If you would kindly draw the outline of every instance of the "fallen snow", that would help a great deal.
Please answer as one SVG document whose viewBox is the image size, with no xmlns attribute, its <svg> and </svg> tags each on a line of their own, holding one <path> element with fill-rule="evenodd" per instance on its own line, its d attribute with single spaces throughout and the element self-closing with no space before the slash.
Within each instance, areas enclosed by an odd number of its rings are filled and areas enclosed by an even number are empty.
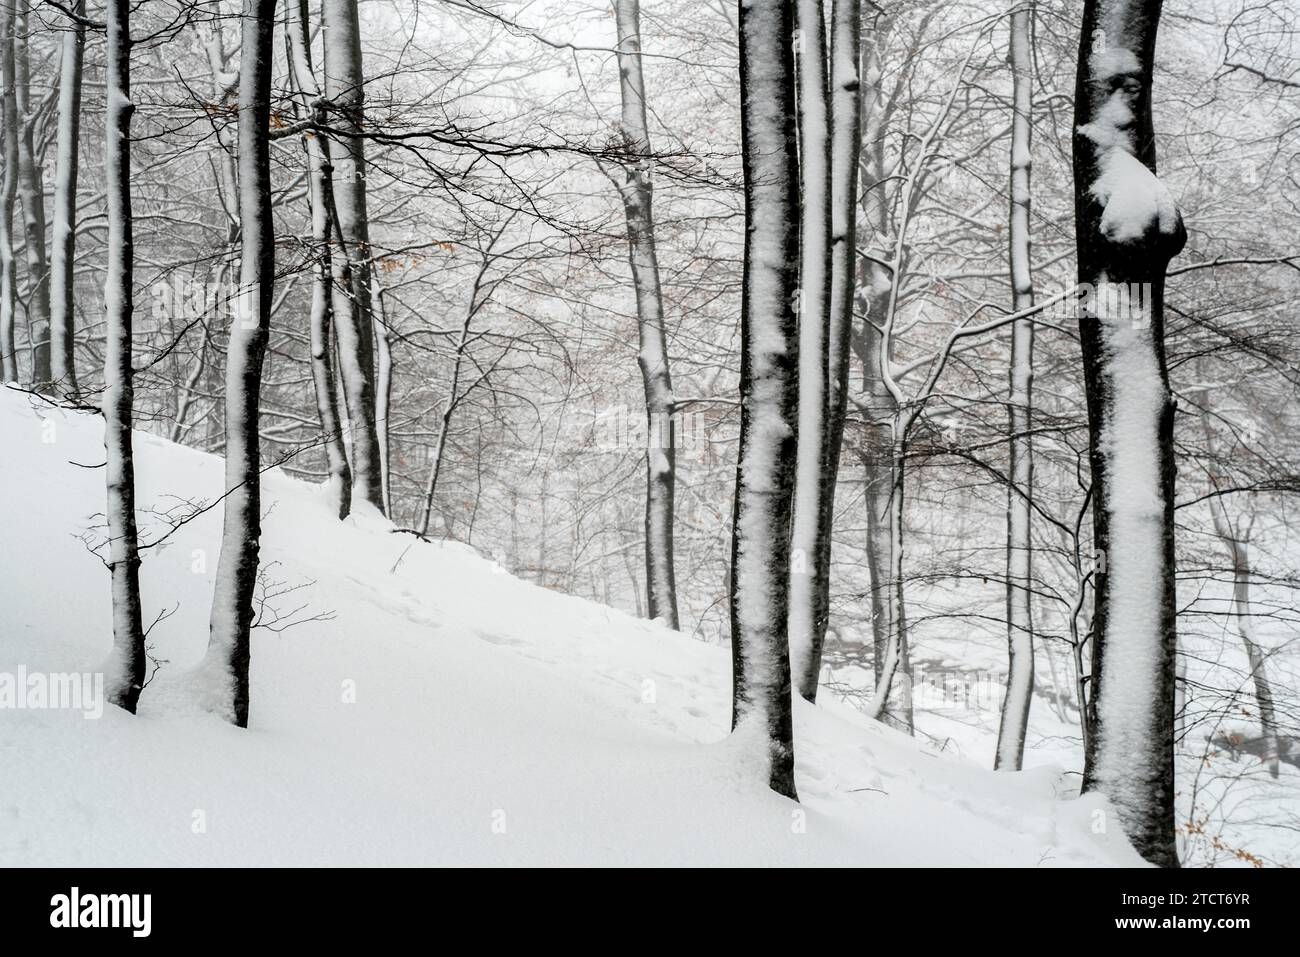
<svg viewBox="0 0 1300 957">
<path fill-rule="evenodd" d="M 78 711 L 0 709 L 0 865 L 624 864 L 1131 865 L 1141 863 L 1118 832 L 1093 833 L 1101 798 L 1064 799 L 1078 779 L 1051 768 L 1000 774 L 931 751 L 841 704 L 795 702 L 799 806 L 763 788 L 736 740 L 729 738 L 730 652 L 604 607 L 521 582 L 462 544 L 420 542 L 366 513 L 339 524 L 330 514 L 327 492 L 272 471 L 265 476 L 263 556 L 275 579 L 291 585 L 315 582 L 276 601 L 282 613 L 334 617 L 253 635 L 251 728 L 240 731 L 195 707 L 191 671 L 203 654 L 219 538 L 220 506 L 187 525 L 160 548 L 146 549 L 142 574 L 146 622 L 176 607 L 152 632 L 153 653 L 166 661 L 144 693 L 136 718 L 109 706 L 98 721 Z M 79 540 L 103 506 L 103 470 L 78 467 L 103 462 L 99 418 L 44 407 L 22 394 L 0 394 L 0 480 L 11 499 L 0 525 L 7 560 L 0 590 L 6 613 L 0 641 L 0 671 L 87 671 L 101 665 L 111 644 L 107 571 Z M 222 461 L 138 432 L 136 446 L 143 538 L 150 541 L 164 526 L 147 512 L 221 494 Z"/>
</svg>

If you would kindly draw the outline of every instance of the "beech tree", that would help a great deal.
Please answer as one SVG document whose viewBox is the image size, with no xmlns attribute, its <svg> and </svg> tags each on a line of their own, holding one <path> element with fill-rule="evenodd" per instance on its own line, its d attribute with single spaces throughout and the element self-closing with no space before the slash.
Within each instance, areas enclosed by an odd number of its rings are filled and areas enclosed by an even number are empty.
<svg viewBox="0 0 1300 957">
<path fill-rule="evenodd" d="M 225 491 L 221 549 L 216 573 L 208 649 L 204 664 L 211 682 L 212 706 L 238 727 L 248 726 L 250 642 L 260 551 L 260 446 L 258 432 L 260 391 L 274 291 L 275 271 L 274 225 L 272 220 L 269 128 L 276 0 L 244 0 L 241 35 L 238 144 L 238 163 L 241 240 L 240 285 L 234 318 L 230 324 L 226 379 Z"/>
<path fill-rule="evenodd" d="M 7 383 L 18 382 L 18 370 L 15 331 L 17 309 L 17 281 L 13 249 L 13 217 L 17 186 L 18 144 L 18 125 L 15 90 L 14 47 L 14 4 L 4 4 L 0 9 L 0 155 L 3 159 L 3 173 L 0 179 L 0 377 Z"/>
<path fill-rule="evenodd" d="M 653 214 L 652 154 L 647 125 L 646 94 L 641 58 L 641 32 L 638 0 L 614 0 L 622 109 L 621 132 L 628 159 L 624 164 L 625 180 L 620 186 L 628 234 L 628 253 L 636 299 L 639 342 L 638 359 L 644 386 L 647 423 L 645 533 L 647 617 L 663 620 L 671 629 L 679 628 L 673 546 L 676 461 L 676 408 L 672 385 Z"/>
<path fill-rule="evenodd" d="M 14 50 L 17 150 L 17 185 L 23 212 L 23 232 L 29 289 L 26 302 L 31 359 L 31 383 L 37 390 L 50 391 L 52 387 L 50 348 L 50 280 L 46 250 L 46 223 L 42 169 L 39 164 L 35 138 L 35 105 L 32 101 L 29 10 L 26 2 L 16 4 Z"/>
<path fill-rule="evenodd" d="M 1011 437 L 1007 498 L 1007 618 L 1009 657 L 1008 685 L 1003 701 L 995 759 L 996 769 L 1020 770 L 1034 682 L 1034 652 L 1032 606 L 1032 543 L 1030 531 L 1033 466 L 1031 441 L 1034 319 L 1028 316 L 1013 323 L 1008 407 Z M 1013 311 L 1019 313 L 1034 305 L 1030 249 L 1030 230 L 1032 143 L 1032 61 L 1030 43 L 1031 5 L 1013 10 L 1010 19 L 1010 43 L 1009 56 L 1013 86 L 1013 111 L 1011 141 L 1009 253 Z"/>
<path fill-rule="evenodd" d="M 132 429 L 134 400 L 133 336 L 134 258 L 133 213 L 131 201 L 130 123 L 135 107 L 131 100 L 131 47 L 128 0 L 108 0 L 105 11 L 107 41 L 105 166 L 108 221 L 108 262 L 105 289 L 106 323 L 104 386 L 102 408 L 105 424 L 108 542 L 113 614 L 113 649 L 105 680 L 108 699 L 134 714 L 145 680 L 146 656 L 139 583 L 140 562 L 137 527 Z"/>
<path fill-rule="evenodd" d="M 1157 178 L 1151 94 L 1160 0 L 1087 0 L 1084 10 L 1075 98 L 1074 159 L 1078 276 L 1082 291 L 1080 330 L 1088 405 L 1092 492 L 1093 543 L 1098 559 L 1094 574 L 1091 727 L 1084 774 L 1084 789 L 1101 791 L 1111 800 L 1130 839 L 1143 857 L 1160 866 L 1175 866 L 1173 749 L 1176 634 L 1174 526 L 1174 405 L 1169 388 L 1164 339 L 1164 283 L 1167 264 L 1184 246 L 1187 232 L 1168 188 Z"/>
<path fill-rule="evenodd" d="M 741 320 L 741 419 L 733 523 L 731 606 L 733 678 L 733 731 L 753 738 L 767 760 L 770 787 L 782 795 L 796 798 L 788 626 L 789 528 L 794 475 L 798 348 L 795 309 L 798 269 L 799 189 L 791 7 L 782 0 L 752 0 L 739 6 L 742 147 L 745 182 L 746 231 Z"/>
<path fill-rule="evenodd" d="M 61 45 L 53 234 L 51 265 L 52 294 L 51 299 L 51 375 L 57 391 L 75 395 L 77 391 L 77 378 L 75 366 L 75 257 L 77 218 L 77 193 L 81 115 L 82 79 L 86 24 L 84 0 L 73 0 Z"/>
<path fill-rule="evenodd" d="M 372 270 L 367 207 L 364 126 L 365 85 L 356 0 L 324 0 L 322 7 L 322 31 L 324 38 L 324 93 L 330 109 L 334 143 L 331 154 L 335 171 L 334 192 L 341 248 L 331 261 L 334 272 L 333 318 L 338 344 L 339 366 L 351 440 L 353 495 L 384 512 L 383 458 L 376 420 L 376 396 Z"/>
</svg>

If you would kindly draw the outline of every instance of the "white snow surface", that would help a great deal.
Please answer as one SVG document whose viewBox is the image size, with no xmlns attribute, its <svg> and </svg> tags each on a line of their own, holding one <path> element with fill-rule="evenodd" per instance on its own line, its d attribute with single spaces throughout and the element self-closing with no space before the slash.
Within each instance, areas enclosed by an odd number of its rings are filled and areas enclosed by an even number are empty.
<svg viewBox="0 0 1300 957">
<path fill-rule="evenodd" d="M 252 636 L 251 728 L 238 730 L 197 707 L 193 671 L 204 651 L 220 531 L 219 504 L 145 555 L 142 577 L 146 621 L 175 608 L 151 633 L 152 654 L 165 661 L 145 690 L 137 717 L 108 706 L 98 721 L 72 711 L 0 708 L 0 865 L 532 865 L 621 864 L 1106 866 L 1142 863 L 1114 827 L 1093 834 L 1102 798 L 1068 796 L 1078 779 L 1051 767 L 1001 774 L 940 754 L 831 700 L 814 707 L 796 699 L 797 805 L 767 790 L 764 760 L 729 736 L 730 652 L 596 604 L 523 583 L 461 543 L 421 543 L 371 513 L 341 523 L 331 517 L 326 490 L 272 471 L 264 475 L 263 561 L 275 581 L 307 586 L 272 601 L 281 613 L 321 619 Z M 102 521 L 103 481 L 102 463 L 102 423 L 97 416 L 58 410 L 8 390 L 0 392 L 0 480 L 11 501 L 0 522 L 5 555 L 0 672 L 97 670 L 111 643 L 108 572 L 78 537 Z M 221 460 L 137 432 L 136 457 L 143 540 L 156 540 L 166 527 L 155 514 L 189 500 L 216 501 L 224 479 Z"/>
</svg>

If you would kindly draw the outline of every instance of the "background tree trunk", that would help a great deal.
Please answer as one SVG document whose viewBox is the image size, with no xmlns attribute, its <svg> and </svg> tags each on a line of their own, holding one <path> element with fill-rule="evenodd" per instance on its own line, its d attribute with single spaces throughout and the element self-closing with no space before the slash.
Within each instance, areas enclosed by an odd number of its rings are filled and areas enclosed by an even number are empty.
<svg viewBox="0 0 1300 957">
<path fill-rule="evenodd" d="M 0 181 L 0 377 L 5 383 L 18 382 L 19 376 L 15 338 L 17 291 L 13 247 L 13 218 L 17 186 L 18 144 L 18 122 L 15 93 L 14 36 L 15 17 L 13 4 L 5 4 L 0 10 L 0 138 L 0 148 L 3 160 L 3 177 Z"/>
<path fill-rule="evenodd" d="M 342 520 L 351 510 L 352 477 L 343 440 L 333 364 L 333 239 L 335 232 L 332 169 L 329 138 L 321 133 L 306 133 L 304 137 L 304 148 L 307 155 L 312 221 L 312 237 L 318 259 L 314 273 L 310 319 L 311 372 L 326 458 L 327 482 L 332 511 Z M 320 90 L 312 67 L 307 0 L 289 0 L 286 23 L 292 74 L 304 115 L 319 120 L 326 118 L 318 103 Z"/>
<path fill-rule="evenodd" d="M 798 315 L 798 391 L 795 486 L 793 504 L 789 598 L 789 636 L 791 667 L 800 695 L 813 701 L 819 676 L 820 636 L 824 635 L 825 622 L 817 620 L 817 597 L 827 570 L 822 565 L 824 550 L 821 541 L 827 487 L 833 496 L 833 482 L 827 482 L 829 429 L 828 422 L 829 357 L 827 352 L 831 283 L 830 256 L 831 230 L 831 123 L 824 14 L 822 0 L 797 0 L 798 137 L 802 212 L 800 220 Z"/>
<path fill-rule="evenodd" d="M 652 204 L 651 153 L 646 114 L 646 96 L 641 57 L 639 0 L 614 0 L 618 39 L 618 55 L 622 106 L 621 127 L 623 146 L 631 158 L 624 165 L 626 180 L 620 187 L 627 227 L 629 258 L 637 304 L 639 345 L 638 360 L 644 387 L 647 422 L 645 534 L 645 565 L 649 619 L 661 619 L 674 630 L 679 627 L 674 562 L 674 504 L 676 469 L 676 430 L 674 397 L 668 353 Z"/>
<path fill-rule="evenodd" d="M 75 256 L 80 117 L 85 33 L 85 0 L 72 0 L 70 7 L 73 14 L 62 38 L 59 95 L 52 259 L 51 266 L 53 293 L 51 299 L 51 370 L 55 387 L 62 393 L 75 395 L 78 391 L 75 367 Z"/>
<path fill-rule="evenodd" d="M 1031 440 L 1034 320 L 1026 317 L 1013 323 L 1009 397 L 1010 459 L 1008 471 L 1007 540 L 1007 619 L 1009 656 L 1008 683 L 1003 701 L 994 765 L 996 769 L 1019 770 L 1022 765 L 1025 738 L 1034 685 L 1034 652 L 1032 606 L 1032 577 L 1031 506 L 1033 491 L 1032 446 Z M 1034 305 L 1030 252 L 1031 168 L 1032 160 L 1030 6 L 1013 11 L 1010 26 L 1010 62 L 1013 79 L 1013 106 L 1010 175 L 1011 198 L 1009 240 L 1009 252 L 1013 313 L 1028 309 Z"/>
<path fill-rule="evenodd" d="M 17 6 L 14 49 L 16 82 L 15 87 L 18 118 L 18 190 L 22 200 L 24 228 L 24 242 L 29 280 L 27 307 L 29 339 L 32 360 L 31 383 L 35 389 L 47 392 L 51 390 L 50 337 L 50 294 L 46 247 L 46 226 L 42 172 L 37 163 L 34 141 L 35 114 L 31 100 L 30 57 L 28 45 L 29 15 L 26 3 L 19 2 Z"/>
<path fill-rule="evenodd" d="M 322 21 L 324 40 L 325 95 L 332 107 L 331 124 L 342 131 L 331 154 L 335 170 L 334 189 L 338 227 L 342 240 L 341 256 L 334 257 L 334 321 L 339 350 L 339 365 L 351 437 L 353 494 L 383 512 L 382 460 L 377 431 L 371 288 L 371 259 L 367 209 L 363 131 L 364 78 L 356 0 L 322 0 Z"/>
</svg>

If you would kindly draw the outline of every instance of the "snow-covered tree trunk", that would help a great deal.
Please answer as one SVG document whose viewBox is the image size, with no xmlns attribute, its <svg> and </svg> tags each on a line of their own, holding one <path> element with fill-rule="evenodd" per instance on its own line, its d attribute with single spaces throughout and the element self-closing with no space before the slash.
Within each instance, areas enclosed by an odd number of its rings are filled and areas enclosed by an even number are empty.
<svg viewBox="0 0 1300 957">
<path fill-rule="evenodd" d="M 19 2 L 16 9 L 14 52 L 15 58 L 15 87 L 18 118 L 18 191 L 22 201 L 24 229 L 24 243 L 30 287 L 27 310 L 32 362 L 31 379 L 33 387 L 41 391 L 51 391 L 50 340 L 50 294 L 46 247 L 46 224 L 42 170 L 37 162 L 34 131 L 35 119 L 31 98 L 28 9 L 26 3 Z"/>
<path fill-rule="evenodd" d="M 826 622 L 817 620 L 817 601 L 827 569 L 822 566 L 824 550 L 821 540 L 827 488 L 833 496 L 833 482 L 828 482 L 828 419 L 829 359 L 827 350 L 831 284 L 831 115 L 823 5 L 821 0 L 796 0 L 799 163 L 802 209 L 800 222 L 798 312 L 798 391 L 795 486 L 793 502 L 789 596 L 789 638 L 791 667 L 798 692 L 808 700 L 814 700 L 819 676 L 821 642 Z"/>
<path fill-rule="evenodd" d="M 731 610 L 733 666 L 733 730 L 749 739 L 766 761 L 769 785 L 779 793 L 795 798 L 791 676 L 788 643 L 789 525 L 794 476 L 797 393 L 797 307 L 799 182 L 795 117 L 795 81 L 792 48 L 793 11 L 788 0 L 740 0 L 739 9 L 741 116 L 746 219 L 741 331 L 741 417 L 733 527 Z"/>
<path fill-rule="evenodd" d="M 1233 615 L 1237 631 L 1246 654 L 1255 695 L 1261 731 L 1265 746 L 1264 759 L 1269 765 L 1270 774 L 1276 778 L 1280 774 L 1279 757 L 1281 752 L 1275 703 L 1271 683 L 1268 677 L 1266 658 L 1255 638 L 1251 591 L 1252 571 L 1246 537 L 1234 528 L 1221 496 L 1211 496 L 1210 503 L 1216 533 L 1228 551 L 1233 573 Z"/>
<path fill-rule="evenodd" d="M 1089 707 L 1092 730 L 1086 755 L 1084 789 L 1102 791 L 1114 805 L 1126 834 L 1146 860 L 1165 866 L 1178 866 L 1174 835 L 1174 702 L 1176 631 L 1174 528 L 1174 403 L 1169 389 L 1164 346 L 1163 296 L 1167 263 L 1182 247 L 1187 236 L 1173 198 L 1156 175 L 1151 93 L 1160 0 L 1085 0 L 1075 99 L 1074 169 L 1078 276 L 1081 286 L 1080 329 L 1089 420 L 1094 546 L 1096 550 L 1093 675 Z"/>
<path fill-rule="evenodd" d="M 384 309 L 383 290 L 373 269 L 371 275 L 372 280 L 371 301 L 374 314 L 374 329 L 376 349 L 376 396 L 375 400 L 376 438 L 379 454 L 381 490 L 384 514 L 391 514 L 390 469 L 391 441 L 390 436 L 390 411 L 392 395 L 394 368 L 391 344 L 391 335 Z"/>
<path fill-rule="evenodd" d="M 210 639 L 204 666 L 210 682 L 211 706 L 239 727 L 248 726 L 250 638 L 259 560 L 260 514 L 259 397 L 274 288 L 274 233 L 271 205 L 269 132 L 273 37 L 275 26 L 275 0 L 243 0 L 238 135 L 238 172 L 242 239 L 240 285 L 235 316 L 229 332 L 226 381 L 225 497 L 222 536 L 210 622 Z"/>
<path fill-rule="evenodd" d="M 1007 689 L 1003 701 L 994 765 L 996 769 L 1019 770 L 1022 764 L 1025 737 L 1034 683 L 1034 654 L 1031 577 L 1032 573 L 1031 508 L 1033 489 L 1032 448 L 1030 434 L 1032 404 L 1034 320 L 1027 318 L 1013 322 L 1009 397 L 1010 452 L 1007 515 L 1007 615 L 1009 662 Z M 1013 105 L 1010 174 L 1011 203 L 1010 208 L 1009 253 L 1013 313 L 1030 309 L 1034 302 L 1030 256 L 1031 165 L 1032 159 L 1030 8 L 1021 6 L 1012 12 L 1010 27 L 1010 63 L 1013 80 Z"/>
<path fill-rule="evenodd" d="M 830 293 L 826 341 L 827 391 L 826 464 L 819 519 L 818 579 L 813 608 L 814 631 L 812 653 L 802 673 L 797 675 L 801 692 L 810 700 L 815 700 L 824 644 L 830 620 L 830 585 L 836 490 L 848 401 L 850 348 L 856 280 L 855 273 L 858 176 L 861 147 L 862 86 L 860 72 L 861 0 L 833 0 L 831 13 L 830 84 L 831 110 L 830 229 Z"/>
<path fill-rule="evenodd" d="M 674 562 L 674 509 L 676 449 L 675 402 L 671 378 L 655 234 L 651 172 L 651 146 L 648 133 L 645 83 L 642 69 L 639 0 L 614 0 L 622 109 L 621 132 L 628 161 L 624 164 L 625 180 L 620 186 L 627 228 L 629 257 L 637 306 L 639 345 L 638 360 L 644 387 L 647 422 L 645 532 L 645 564 L 649 618 L 662 620 L 673 629 L 679 628 Z"/>
<path fill-rule="evenodd" d="M 18 139 L 18 123 L 15 93 L 14 44 L 14 5 L 5 3 L 0 9 L 0 158 L 3 162 L 3 175 L 0 181 L 0 379 L 7 383 L 17 382 L 19 377 L 15 339 L 17 292 L 14 256 L 13 218 L 17 185 Z"/>
<path fill-rule="evenodd" d="M 74 349 L 75 310 L 74 306 L 76 214 L 82 79 L 85 37 L 85 0 L 71 0 L 69 5 L 72 15 L 62 36 L 59 90 L 56 168 L 52 254 L 51 261 L 52 290 L 51 301 L 51 370 L 56 391 L 71 395 L 77 394 Z"/>
<path fill-rule="evenodd" d="M 311 370 L 326 459 L 328 492 L 332 510 L 341 520 L 350 513 L 352 480 L 343 439 L 343 428 L 340 420 L 333 362 L 332 248 L 335 229 L 332 172 L 329 139 L 321 133 L 304 133 L 304 148 L 307 154 L 312 222 L 312 234 L 317 260 L 313 285 L 310 318 Z M 292 74 L 302 110 L 306 117 L 325 120 L 320 104 L 320 90 L 312 67 L 307 0 L 289 0 L 286 23 Z"/>
<path fill-rule="evenodd" d="M 135 108 L 130 98 L 129 0 L 108 0 L 105 10 L 106 38 L 106 90 L 105 183 L 108 231 L 107 240 L 108 258 L 105 291 L 105 363 L 102 408 L 105 430 L 108 544 L 112 594 L 113 650 L 105 675 L 105 690 L 109 700 L 134 714 L 145 679 L 146 661 L 139 582 L 140 561 L 137 536 L 132 435 L 133 379 L 132 350 L 134 249 L 131 200 L 130 121 Z"/>
<path fill-rule="evenodd" d="M 882 374 L 882 328 L 889 301 L 892 273 L 876 258 L 864 256 L 858 259 L 857 303 L 864 320 L 853 338 L 853 347 L 862 369 L 863 395 L 855 401 L 867 424 L 862 453 L 864 476 L 864 505 L 867 523 L 865 548 L 870 600 L 874 674 L 878 680 L 884 671 L 895 621 L 891 582 L 893 469 L 891 424 L 898 411 L 897 403 L 885 385 Z M 861 207 L 867 230 L 879 246 L 889 234 L 888 176 L 884 150 L 884 96 L 880 50 L 889 25 L 878 13 L 861 45 L 862 94 Z M 888 723 L 895 721 L 888 709 L 883 716 Z"/>
<path fill-rule="evenodd" d="M 331 107 L 331 125 L 340 131 L 330 151 L 336 174 L 334 181 L 338 230 L 342 241 L 341 255 L 334 257 L 334 323 L 338 346 L 338 357 L 351 441 L 354 496 L 383 512 L 382 459 L 377 431 L 371 287 L 371 253 L 369 244 L 363 131 L 364 115 L 364 85 L 359 25 L 356 0 L 322 0 L 324 48 L 325 95 Z"/>
</svg>

